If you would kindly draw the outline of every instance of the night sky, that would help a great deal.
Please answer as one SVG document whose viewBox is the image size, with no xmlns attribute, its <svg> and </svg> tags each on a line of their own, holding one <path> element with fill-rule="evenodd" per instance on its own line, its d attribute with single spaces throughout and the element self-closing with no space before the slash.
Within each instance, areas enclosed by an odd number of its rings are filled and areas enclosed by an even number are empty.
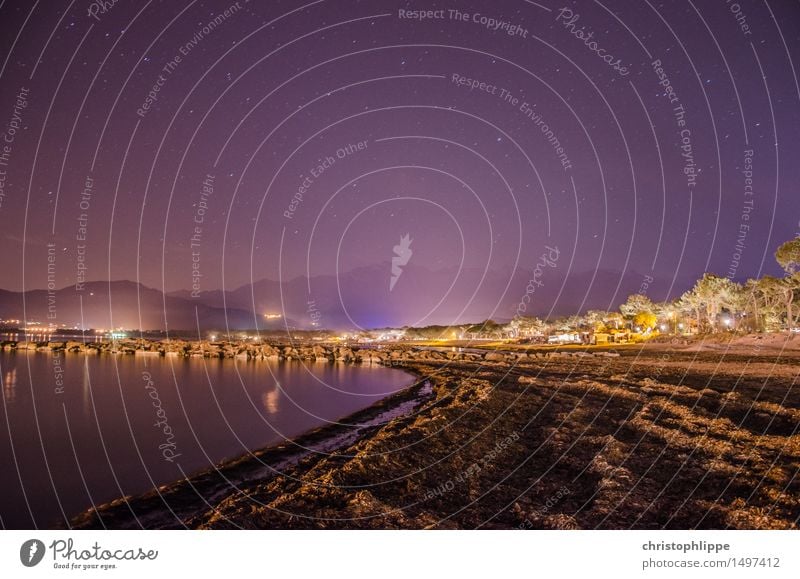
<svg viewBox="0 0 800 579">
<path fill-rule="evenodd" d="M 347 274 L 359 268 L 384 267 L 388 287 L 391 265 L 435 270 L 477 269 L 502 280 L 533 269 L 546 248 L 558 248 L 560 273 L 605 270 L 675 280 L 664 291 L 673 296 L 686 288 L 678 282 L 711 271 L 737 279 L 780 273 L 772 253 L 800 230 L 800 89 L 796 67 L 800 61 L 800 3 L 784 1 L 567 2 L 511 0 L 478 2 L 316 1 L 114 2 L 6 0 L 0 3 L 0 128 L 5 131 L 0 148 L 0 288 L 18 291 L 48 286 L 48 270 L 58 288 L 92 280 L 133 280 L 164 291 L 233 289 L 256 280 Z M 442 299 L 455 304 L 469 299 L 475 288 L 460 286 Z M 406 234 L 411 241 L 404 258 L 395 249 Z"/>
</svg>

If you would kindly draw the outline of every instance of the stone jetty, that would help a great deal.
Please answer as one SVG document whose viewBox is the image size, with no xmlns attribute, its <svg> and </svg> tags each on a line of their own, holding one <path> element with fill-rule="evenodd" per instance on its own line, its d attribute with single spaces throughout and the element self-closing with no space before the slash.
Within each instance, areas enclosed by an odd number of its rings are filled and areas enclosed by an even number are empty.
<svg viewBox="0 0 800 579">
<path fill-rule="evenodd" d="M 264 341 L 197 341 L 177 339 L 152 340 L 144 339 L 126 339 L 122 340 L 95 342 L 65 341 L 33 342 L 29 341 L 0 341 L 0 349 L 7 351 L 65 352 L 70 354 L 156 356 L 188 358 L 226 358 L 257 361 L 271 360 L 383 365 L 390 366 L 407 362 L 442 362 L 453 361 L 507 364 L 523 363 L 537 359 L 563 357 L 613 356 L 620 355 L 612 352 L 560 351 L 543 351 L 517 352 L 489 350 L 485 352 L 456 348 L 425 348 L 406 343 L 371 344 L 299 343 L 275 343 Z"/>
</svg>

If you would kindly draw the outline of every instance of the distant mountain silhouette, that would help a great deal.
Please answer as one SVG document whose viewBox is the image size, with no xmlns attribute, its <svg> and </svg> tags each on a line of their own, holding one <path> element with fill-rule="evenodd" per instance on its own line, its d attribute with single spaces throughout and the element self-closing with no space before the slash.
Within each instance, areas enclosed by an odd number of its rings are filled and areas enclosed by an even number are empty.
<svg viewBox="0 0 800 579">
<path fill-rule="evenodd" d="M 173 296 L 166 296 L 160 291 L 130 281 L 90 282 L 85 284 L 82 292 L 76 292 L 74 285 L 55 291 L 53 303 L 55 307 L 56 319 L 48 319 L 50 297 L 46 290 L 33 290 L 22 293 L 0 290 L 0 318 L 36 320 L 43 323 L 52 322 L 69 326 L 81 325 L 85 328 L 103 328 L 120 327 L 151 330 L 162 330 L 167 328 L 175 330 L 197 330 L 198 324 L 201 330 L 225 328 L 226 315 L 232 328 L 252 328 L 255 324 L 252 312 L 236 308 L 225 310 L 210 306 L 198 300 L 193 301 Z"/>
<path fill-rule="evenodd" d="M 310 280 L 303 276 L 281 282 L 265 279 L 230 290 L 202 292 L 198 299 L 210 307 L 254 310 L 259 313 L 276 312 L 296 320 L 298 327 L 308 328 L 316 318 L 320 327 L 338 329 L 476 322 L 491 317 L 498 321 L 511 319 L 517 310 L 533 273 L 529 270 L 483 272 L 475 268 L 430 270 L 410 263 L 404 267 L 402 275 L 390 290 L 391 262 L 354 269 L 339 276 L 329 275 L 313 276 Z M 671 281 L 657 278 L 651 281 L 643 274 L 633 271 L 624 274 L 608 270 L 572 272 L 566 277 L 564 267 L 544 268 L 526 313 L 540 316 L 563 316 L 594 309 L 616 309 L 630 294 L 643 291 L 655 301 L 666 300 Z M 677 279 L 669 297 L 678 295 L 690 287 L 694 278 Z M 174 297 L 187 297 L 189 292 L 174 292 Z"/>
<path fill-rule="evenodd" d="M 131 281 L 89 282 L 81 293 L 70 286 L 55 292 L 56 323 L 97 328 L 119 327 L 160 330 L 252 329 L 317 328 L 342 329 L 476 322 L 490 317 L 500 322 L 514 317 L 533 273 L 529 270 L 483 272 L 475 268 L 430 270 L 410 263 L 404 267 L 402 275 L 390 290 L 391 262 L 355 269 L 339 276 L 327 275 L 299 277 L 281 282 L 265 279 L 224 292 L 220 290 L 201 292 L 196 298 L 184 290 L 166 294 Z M 655 301 L 664 300 L 670 283 L 656 278 L 644 287 L 645 275 L 635 272 L 621 273 L 608 270 L 566 273 L 560 265 L 542 271 L 525 313 L 542 317 L 569 315 L 591 309 L 614 309 L 630 294 L 642 290 Z M 49 296 L 46 290 L 25 291 L 26 319 L 47 322 Z M 0 290 L 0 318 L 23 318 L 23 293 Z M 672 296 L 685 291 L 693 281 L 688 279 L 676 281 Z M 281 318 L 267 318 L 264 314 L 281 314 Z"/>
</svg>

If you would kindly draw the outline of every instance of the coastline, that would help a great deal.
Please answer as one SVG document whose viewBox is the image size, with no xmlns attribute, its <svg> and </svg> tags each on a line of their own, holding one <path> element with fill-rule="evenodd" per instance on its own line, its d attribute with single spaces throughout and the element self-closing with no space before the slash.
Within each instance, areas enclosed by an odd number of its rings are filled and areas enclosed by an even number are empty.
<svg viewBox="0 0 800 579">
<path fill-rule="evenodd" d="M 279 475 L 283 470 L 290 470 L 316 453 L 334 454 L 390 421 L 408 416 L 430 396 L 430 384 L 409 369 L 394 367 L 407 373 L 413 380 L 411 384 L 365 408 L 345 416 L 339 417 L 330 424 L 314 428 L 296 437 L 231 458 L 191 474 L 186 478 L 163 484 L 145 493 L 121 497 L 86 510 L 72 517 L 67 526 L 63 520 L 56 528 L 88 529 L 96 528 L 134 529 L 139 528 L 188 528 L 187 523 L 195 513 L 209 506 L 209 502 L 234 492 L 236 486 L 255 480 L 264 481 Z"/>
<path fill-rule="evenodd" d="M 425 379 L 348 419 L 364 426 L 352 437 L 336 441 L 334 453 L 297 456 L 297 445 L 325 445 L 344 432 L 327 426 L 288 442 L 227 463 L 145 495 L 118 500 L 82 514 L 71 521 L 78 528 L 264 528 L 279 529 L 484 528 L 517 529 L 624 528 L 798 528 L 800 481 L 794 474 L 800 469 L 800 394 L 792 388 L 797 366 L 797 348 L 788 357 L 768 348 L 697 348 L 650 344 L 644 347 L 624 348 L 610 356 L 603 352 L 487 352 L 476 359 L 449 360 L 446 353 L 420 350 L 411 359 L 391 364 Z M 364 425 L 407 403 L 409 411 Z"/>
</svg>

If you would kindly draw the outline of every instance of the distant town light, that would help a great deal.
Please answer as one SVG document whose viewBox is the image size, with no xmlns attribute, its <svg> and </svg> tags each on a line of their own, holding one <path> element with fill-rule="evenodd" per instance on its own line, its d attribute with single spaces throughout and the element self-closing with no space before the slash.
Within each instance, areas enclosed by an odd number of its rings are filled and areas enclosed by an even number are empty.
<svg viewBox="0 0 800 579">
<path fill-rule="evenodd" d="M 278 313 L 265 313 L 264 316 L 267 319 L 278 319 L 282 317 L 282 314 Z"/>
</svg>

